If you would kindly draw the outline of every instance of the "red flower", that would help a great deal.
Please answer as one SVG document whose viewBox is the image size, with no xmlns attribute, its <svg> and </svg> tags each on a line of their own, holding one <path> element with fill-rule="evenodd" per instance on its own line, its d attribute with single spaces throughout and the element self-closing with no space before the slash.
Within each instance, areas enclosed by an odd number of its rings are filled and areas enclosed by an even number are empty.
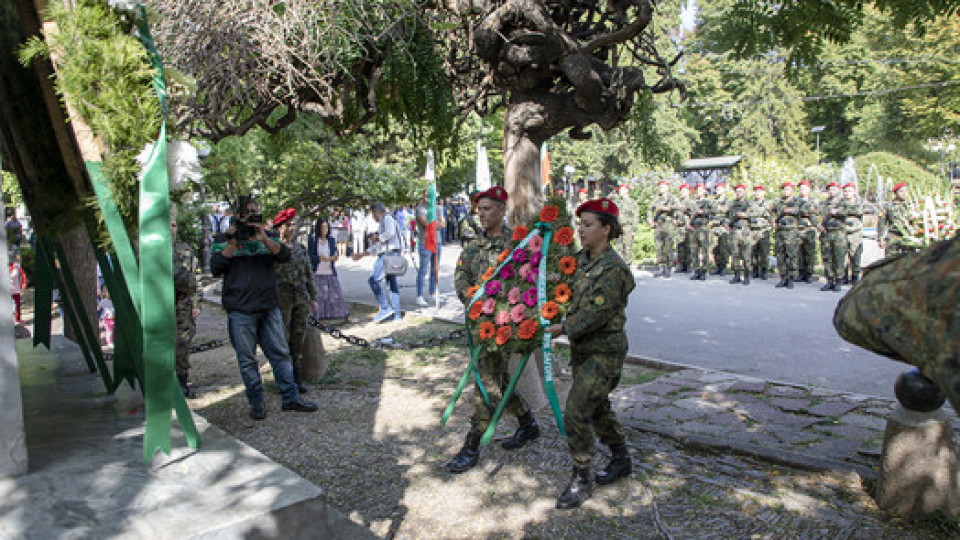
<svg viewBox="0 0 960 540">
<path fill-rule="evenodd" d="M 471 298 L 472 299 L 476 292 L 481 288 L 478 284 L 467 289 L 466 294 L 467 298 Z"/>
<path fill-rule="evenodd" d="M 479 336 L 481 340 L 488 340 L 493 337 L 496 333 L 496 328 L 494 324 L 490 321 L 486 321 L 482 323 L 479 329 Z"/>
<path fill-rule="evenodd" d="M 471 306 L 468 313 L 468 317 L 472 320 L 477 320 L 482 314 L 482 309 L 483 305 L 482 302 L 474 302 Z"/>
<path fill-rule="evenodd" d="M 550 320 L 554 318 L 558 315 L 559 311 L 559 307 L 557 303 L 552 301 L 547 301 L 541 309 L 541 315 L 546 319 Z"/>
<path fill-rule="evenodd" d="M 577 266 L 576 259 L 571 256 L 563 256 L 559 261 L 559 266 L 562 272 L 567 275 L 572 275 L 576 270 Z"/>
<path fill-rule="evenodd" d="M 512 334 L 512 330 L 510 326 L 500 326 L 497 331 L 495 340 L 496 344 L 501 346 L 505 344 L 510 339 Z"/>
<path fill-rule="evenodd" d="M 523 225 L 519 225 L 513 230 L 512 239 L 513 241 L 518 242 L 522 241 L 529 233 L 529 229 Z"/>
<path fill-rule="evenodd" d="M 571 244 L 574 238 L 574 233 L 571 227 L 564 226 L 559 229 L 556 233 L 554 237 L 554 242 L 562 246 L 567 246 Z"/>
<path fill-rule="evenodd" d="M 530 319 L 525 319 L 520 325 L 518 329 L 517 335 L 520 339 L 527 340 L 533 337 L 536 333 L 538 326 L 537 320 Z"/>
<path fill-rule="evenodd" d="M 555 206 L 551 205 L 545 205 L 541 211 L 539 217 L 541 222 L 549 223 L 555 221 L 559 216 L 559 211 Z"/>
<path fill-rule="evenodd" d="M 554 297 L 557 302 L 562 303 L 567 303 L 570 299 L 572 295 L 572 291 L 568 285 L 563 283 L 560 283 L 555 287 L 554 292 Z"/>
</svg>

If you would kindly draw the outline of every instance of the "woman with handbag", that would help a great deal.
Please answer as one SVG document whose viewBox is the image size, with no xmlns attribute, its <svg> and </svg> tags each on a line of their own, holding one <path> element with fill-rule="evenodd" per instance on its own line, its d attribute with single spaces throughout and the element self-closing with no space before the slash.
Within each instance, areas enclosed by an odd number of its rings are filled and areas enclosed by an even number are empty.
<svg viewBox="0 0 960 540">
<path fill-rule="evenodd" d="M 316 222 L 315 230 L 316 240 L 316 256 L 319 262 L 314 270 L 314 279 L 317 292 L 317 310 L 313 315 L 317 320 L 336 319 L 345 319 L 349 322 L 356 322 L 351 320 L 348 306 L 343 296 L 342 289 L 336 270 L 335 263 L 338 259 L 336 238 L 332 235 L 329 220 L 321 219 Z"/>
<path fill-rule="evenodd" d="M 374 318 L 374 322 L 382 322 L 389 319 L 400 320 L 402 316 L 399 288 L 396 277 L 406 272 L 406 262 L 401 253 L 401 238 L 399 226 L 394 218 L 388 213 L 384 204 L 379 201 L 371 205 L 370 210 L 378 225 L 378 229 L 373 238 L 373 244 L 366 253 L 354 254 L 353 259 L 358 260 L 367 255 L 375 255 L 377 258 L 368 281 L 379 305 L 379 310 Z M 385 278 L 389 287 L 389 295 L 383 291 L 381 283 Z"/>
</svg>

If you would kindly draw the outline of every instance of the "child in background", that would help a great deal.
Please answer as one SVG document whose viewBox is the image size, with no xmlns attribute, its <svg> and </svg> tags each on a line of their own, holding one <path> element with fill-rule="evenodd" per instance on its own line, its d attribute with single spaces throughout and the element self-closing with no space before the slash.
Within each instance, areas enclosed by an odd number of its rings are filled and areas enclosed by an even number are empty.
<svg viewBox="0 0 960 540">
<path fill-rule="evenodd" d="M 8 272 L 10 280 L 10 287 L 14 305 L 14 319 L 16 324 L 22 324 L 21 295 L 27 284 L 26 276 L 21 267 L 20 262 L 20 256 L 14 253 L 9 264 Z"/>
<path fill-rule="evenodd" d="M 100 314 L 102 323 L 104 328 L 106 346 L 112 346 L 114 342 L 115 314 L 114 306 L 106 288 L 104 287 L 101 292 L 101 296 L 97 306 L 98 313 Z"/>
</svg>

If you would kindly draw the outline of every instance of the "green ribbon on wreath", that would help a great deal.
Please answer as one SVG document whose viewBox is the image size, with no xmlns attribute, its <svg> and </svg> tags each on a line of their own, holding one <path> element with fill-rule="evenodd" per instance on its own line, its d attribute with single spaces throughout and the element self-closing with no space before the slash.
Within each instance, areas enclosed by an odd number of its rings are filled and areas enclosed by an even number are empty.
<svg viewBox="0 0 960 540">
<path fill-rule="evenodd" d="M 554 385 L 554 379 L 552 345 L 552 335 L 544 330 L 541 346 L 543 361 L 544 385 L 551 408 L 560 433 L 565 437 L 566 435 L 561 411 Z M 543 316 L 543 307 L 547 300 L 547 254 L 553 233 L 552 229 L 547 229 L 544 236 L 543 251 L 538 276 L 538 308 L 541 326 L 545 329 L 552 323 Z"/>
</svg>

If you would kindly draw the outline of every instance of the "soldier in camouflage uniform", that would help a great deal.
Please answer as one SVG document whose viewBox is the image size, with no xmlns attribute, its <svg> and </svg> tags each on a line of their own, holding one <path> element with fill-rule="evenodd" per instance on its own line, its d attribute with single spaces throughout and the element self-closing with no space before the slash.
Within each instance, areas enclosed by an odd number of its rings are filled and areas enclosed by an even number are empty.
<svg viewBox="0 0 960 540">
<path fill-rule="evenodd" d="M 198 304 L 196 298 L 198 287 L 196 276 L 197 260 L 191 247 L 184 242 L 175 241 L 173 266 L 175 295 L 175 310 L 177 337 L 175 349 L 175 368 L 177 377 L 181 390 L 186 398 L 196 398 L 196 393 L 189 385 L 189 371 L 191 367 L 189 359 L 189 350 L 196 333 L 195 320 L 199 313 Z M 171 219 L 172 236 L 176 241 L 177 226 L 175 219 Z"/>
<path fill-rule="evenodd" d="M 833 322 L 838 332 L 845 340 L 879 354 L 917 367 L 924 376 L 931 380 L 946 394 L 955 410 L 960 414 L 960 357 L 957 353 L 960 342 L 960 272 L 960 239 L 955 238 L 934 244 L 918 252 L 889 257 L 867 267 L 860 283 L 848 292 L 837 307 Z"/>
<path fill-rule="evenodd" d="M 691 266 L 692 251 L 691 247 L 694 241 L 693 236 L 693 228 L 691 225 L 691 219 L 697 205 L 695 200 L 690 196 L 690 186 L 685 183 L 680 185 L 679 189 L 680 195 L 679 199 L 680 213 L 678 221 L 678 233 L 677 254 L 678 266 L 676 271 L 680 273 L 684 273 L 688 272 Z M 625 237 L 633 233 L 628 234 L 625 228 Z"/>
<path fill-rule="evenodd" d="M 906 184 L 902 182 L 895 185 L 893 189 L 895 199 L 886 206 L 879 221 L 878 236 L 880 240 L 880 247 L 885 250 L 886 256 L 915 252 L 919 247 L 911 243 L 910 222 L 912 210 L 908 199 L 909 193 Z"/>
<path fill-rule="evenodd" d="M 564 414 L 564 424 L 574 464 L 572 480 L 557 501 L 557 509 L 578 508 L 591 494 L 593 485 L 590 475 L 590 464 L 595 453 L 595 437 L 612 450 L 612 460 L 594 479 L 601 485 L 610 484 L 631 473 L 632 465 L 622 428 L 611 406 L 609 396 L 619 383 L 628 343 L 624 328 L 626 320 L 625 310 L 629 296 L 635 285 L 629 266 L 610 248 L 610 244 L 622 231 L 617 220 L 618 209 L 611 201 L 602 198 L 584 203 L 576 211 L 581 220 L 578 228 L 583 248 L 578 255 L 570 308 L 564 321 L 547 329 L 555 335 L 566 333 L 570 341 L 573 379 Z"/>
<path fill-rule="evenodd" d="M 620 208 L 621 222 L 623 225 L 624 233 L 614 244 L 616 250 L 628 264 L 632 264 L 634 259 L 633 242 L 637 225 L 639 221 L 639 207 L 629 194 L 629 186 L 626 184 L 621 184 L 618 188 L 618 194 L 610 199 Z"/>
<path fill-rule="evenodd" d="M 827 185 L 828 193 L 828 198 L 821 203 L 821 224 L 819 228 L 821 235 L 821 245 L 822 257 L 827 284 L 821 287 L 821 291 L 830 291 L 841 292 L 841 278 L 846 274 L 845 261 L 846 255 L 845 204 L 840 194 L 839 183 L 832 182 Z"/>
<path fill-rule="evenodd" d="M 857 197 L 856 187 L 853 183 L 843 185 L 846 242 L 846 262 L 850 275 L 844 274 L 843 284 L 855 284 L 859 281 L 861 272 L 861 262 L 863 247 L 863 238 L 862 234 L 863 224 L 864 205 Z"/>
<path fill-rule="evenodd" d="M 303 345 L 306 332 L 308 314 L 317 310 L 317 294 L 309 257 L 303 245 L 293 243 L 293 234 L 295 230 L 294 218 L 296 213 L 292 207 L 280 212 L 273 220 L 274 227 L 279 227 L 280 239 L 290 248 L 292 255 L 290 261 L 277 265 L 276 272 L 280 295 L 280 308 L 293 369 L 294 380 L 300 394 L 305 394 L 308 390 L 301 378 L 301 367 Z"/>
<path fill-rule="evenodd" d="M 730 243 L 732 250 L 732 265 L 735 277 L 729 281 L 732 284 L 742 283 L 749 286 L 750 280 L 750 267 L 752 259 L 753 238 L 751 234 L 750 219 L 752 204 L 746 197 L 746 187 L 741 184 L 735 187 L 736 199 L 728 205 L 727 219 L 730 224 Z"/>
<path fill-rule="evenodd" d="M 711 228 L 711 246 L 710 250 L 713 255 L 716 268 L 712 273 L 721 276 L 725 275 L 730 255 L 729 228 L 729 221 L 727 215 L 729 200 L 726 194 L 726 184 L 722 182 L 715 185 L 715 192 L 713 198 L 712 212 L 710 216 Z"/>
<path fill-rule="evenodd" d="M 753 253 L 753 276 L 766 281 L 769 270 L 770 240 L 770 233 L 773 211 L 773 204 L 765 199 L 765 188 L 762 184 L 754 187 L 753 213 L 750 222 L 751 229 L 754 240 Z"/>
<path fill-rule="evenodd" d="M 809 283 L 813 282 L 813 275 L 817 260 L 817 253 L 816 249 L 818 225 L 817 221 L 820 213 L 818 201 L 811 194 L 811 183 L 807 180 L 802 180 L 799 184 L 799 197 L 800 203 L 799 216 L 799 230 L 800 238 L 798 268 L 799 274 L 798 279 Z"/>
<path fill-rule="evenodd" d="M 783 195 L 774 205 L 774 210 L 776 217 L 776 251 L 777 265 L 781 278 L 776 287 L 793 288 L 793 282 L 798 272 L 799 242 L 798 217 L 801 201 L 793 195 L 794 189 L 792 182 L 784 182 L 781 187 Z"/>
<path fill-rule="evenodd" d="M 471 242 L 479 237 L 483 234 L 483 228 L 477 215 L 476 204 L 475 200 L 471 199 L 471 206 L 467 216 L 464 217 L 458 225 L 458 236 L 460 240 L 463 249 Z M 471 196 L 475 197 L 476 193 Z"/>
<path fill-rule="evenodd" d="M 708 197 L 705 185 L 699 183 L 695 188 L 697 197 L 690 206 L 691 212 L 691 220 L 690 225 L 692 229 L 691 254 L 691 260 L 694 270 L 691 280 L 706 280 L 706 275 L 709 268 L 710 258 L 709 252 L 710 244 L 710 234 L 709 217 L 712 212 L 713 201 Z"/>
<path fill-rule="evenodd" d="M 483 282 L 483 275 L 487 268 L 500 266 L 497 259 L 501 252 L 511 247 L 512 230 L 503 224 L 508 194 L 502 187 L 496 186 L 477 195 L 475 199 L 479 217 L 484 229 L 483 234 L 464 248 L 458 260 L 455 272 L 455 290 L 467 311 L 472 300 L 467 294 L 468 289 Z M 489 405 L 477 385 L 474 395 L 474 408 L 471 420 L 471 428 L 460 451 L 447 464 L 447 469 L 453 473 L 462 473 L 478 464 L 480 439 L 489 425 L 494 411 L 510 380 L 509 356 L 500 351 L 484 351 L 479 356 L 477 365 L 486 393 L 490 400 Z M 514 391 L 504 410 L 519 419 L 519 427 L 512 437 L 502 444 L 504 449 L 515 450 L 540 436 L 539 427 L 529 407 L 519 392 Z"/>
<path fill-rule="evenodd" d="M 662 179 L 658 184 L 659 192 L 650 203 L 648 213 L 648 223 L 655 229 L 654 234 L 657 256 L 658 272 L 654 274 L 654 278 L 661 276 L 669 278 L 672 270 L 677 221 L 680 214 L 680 208 L 678 200 L 669 191 L 670 183 Z"/>
</svg>

